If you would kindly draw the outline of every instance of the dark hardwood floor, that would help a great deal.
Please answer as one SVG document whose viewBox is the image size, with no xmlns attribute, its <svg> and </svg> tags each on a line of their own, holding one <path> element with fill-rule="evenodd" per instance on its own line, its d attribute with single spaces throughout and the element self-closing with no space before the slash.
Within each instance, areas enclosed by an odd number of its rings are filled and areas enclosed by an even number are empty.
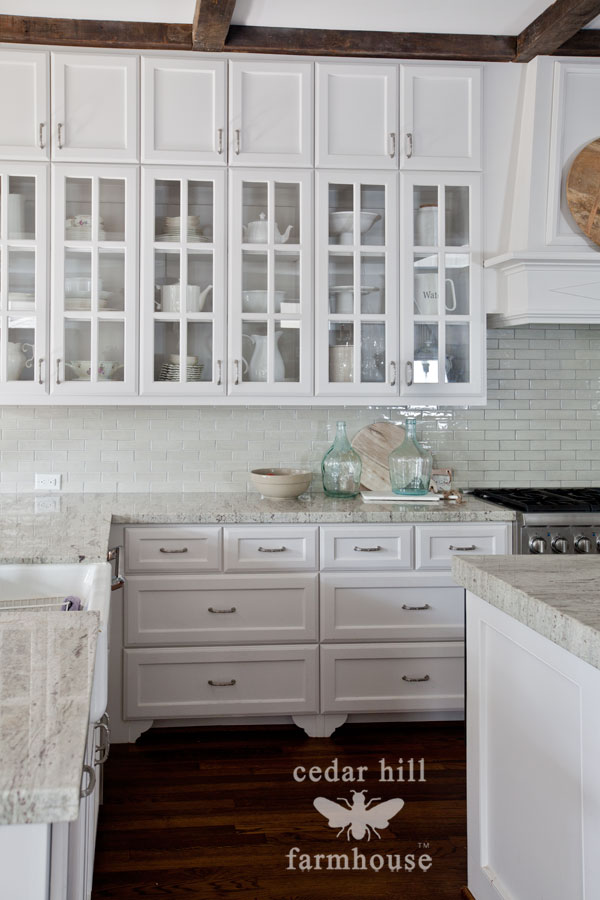
<svg viewBox="0 0 600 900">
<path fill-rule="evenodd" d="M 144 898 L 180 898 L 184 900 L 336 900 L 340 898 L 378 900 L 459 900 L 466 876 L 465 751 L 463 723 L 422 724 L 346 725 L 327 739 L 310 739 L 294 726 L 266 726 L 250 729 L 155 729 L 143 735 L 135 745 L 115 745 L 106 766 L 104 802 L 100 813 L 93 900 L 130 900 Z M 352 799 L 351 790 L 366 790 L 368 798 L 402 798 L 406 804 L 389 822 L 370 840 L 340 835 L 312 805 L 316 797 Z M 295 781 L 292 773 L 297 766 L 326 768 L 336 757 L 340 766 L 368 766 L 363 782 Z M 425 758 L 425 782 L 380 782 L 380 758 L 397 767 L 399 758 L 405 760 L 404 777 L 408 778 L 407 760 L 413 758 L 418 779 L 418 759 Z M 354 866 L 353 847 L 364 856 L 367 870 L 324 868 L 344 864 L 341 854 L 348 854 L 348 866 Z M 388 870 L 388 853 L 394 864 L 399 853 L 404 867 L 414 853 L 415 869 Z M 422 853 L 431 856 L 431 865 L 425 872 L 417 863 Z M 295 869 L 289 869 L 288 852 L 296 846 Z M 298 867 L 308 860 L 314 867 L 307 872 Z"/>
</svg>

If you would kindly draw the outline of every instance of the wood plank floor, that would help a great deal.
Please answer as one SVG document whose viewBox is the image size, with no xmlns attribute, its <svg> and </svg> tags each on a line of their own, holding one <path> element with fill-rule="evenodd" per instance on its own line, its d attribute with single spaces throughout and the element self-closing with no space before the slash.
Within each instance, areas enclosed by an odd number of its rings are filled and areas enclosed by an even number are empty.
<svg viewBox="0 0 600 900">
<path fill-rule="evenodd" d="M 115 745 L 106 766 L 104 804 L 100 813 L 93 900 L 130 900 L 144 898 L 180 898 L 184 900 L 332 900 L 347 898 L 377 900 L 459 900 L 466 877 L 465 748 L 463 723 L 345 725 L 329 739 L 311 739 L 294 726 L 266 726 L 250 729 L 155 729 L 143 735 L 135 745 Z M 405 807 L 370 841 L 339 836 L 312 804 L 316 796 L 352 798 L 351 790 L 367 790 L 366 798 L 403 798 Z M 352 867 L 355 846 L 369 867 L 372 855 L 385 858 L 382 870 L 310 870 L 288 869 L 288 851 L 295 846 L 315 864 L 315 854 L 325 855 L 318 863 L 325 867 L 328 855 L 347 853 Z M 296 782 L 293 777 L 295 767 L 328 766 L 335 757 L 344 766 L 368 766 L 363 782 Z M 425 782 L 380 782 L 380 758 L 397 767 L 399 759 L 425 759 Z M 387 855 L 397 856 L 428 854 L 432 860 L 430 869 L 388 871 Z"/>
</svg>

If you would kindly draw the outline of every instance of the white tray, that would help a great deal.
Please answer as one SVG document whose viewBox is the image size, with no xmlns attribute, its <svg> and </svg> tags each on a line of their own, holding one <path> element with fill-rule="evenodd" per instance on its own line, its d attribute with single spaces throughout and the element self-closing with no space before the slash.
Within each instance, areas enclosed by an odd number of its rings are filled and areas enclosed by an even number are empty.
<svg viewBox="0 0 600 900">
<path fill-rule="evenodd" d="M 396 494 L 390 491 L 386 492 L 370 491 L 366 492 L 362 491 L 361 496 L 364 502 L 387 502 L 416 503 L 421 504 L 426 503 L 437 502 L 443 499 L 443 496 L 430 493 L 425 495 L 415 496 L 405 496 Z"/>
</svg>

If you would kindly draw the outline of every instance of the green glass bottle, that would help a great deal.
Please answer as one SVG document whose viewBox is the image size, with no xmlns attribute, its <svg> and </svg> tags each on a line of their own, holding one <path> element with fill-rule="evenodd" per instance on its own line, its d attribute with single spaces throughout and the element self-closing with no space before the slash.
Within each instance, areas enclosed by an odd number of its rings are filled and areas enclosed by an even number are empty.
<svg viewBox="0 0 600 900">
<path fill-rule="evenodd" d="M 412 496 L 428 494 L 432 469 L 432 455 L 421 446 L 416 437 L 416 419 L 407 419 L 405 423 L 406 431 L 404 441 L 390 453 L 389 458 L 390 477 L 392 490 L 395 494 Z"/>
<path fill-rule="evenodd" d="M 359 455 L 352 447 L 346 435 L 346 423 L 339 420 L 336 424 L 337 431 L 334 442 L 323 458 L 321 466 L 324 492 L 327 496 L 339 498 L 351 498 L 359 494 L 362 468 L 362 463 Z"/>
</svg>

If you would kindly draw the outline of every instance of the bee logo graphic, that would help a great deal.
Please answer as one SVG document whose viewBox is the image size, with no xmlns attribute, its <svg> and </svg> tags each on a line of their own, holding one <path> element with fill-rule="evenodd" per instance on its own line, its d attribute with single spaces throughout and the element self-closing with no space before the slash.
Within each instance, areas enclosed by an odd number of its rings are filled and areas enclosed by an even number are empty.
<svg viewBox="0 0 600 900">
<path fill-rule="evenodd" d="M 373 831 L 380 840 L 382 838 L 377 829 L 384 829 L 389 825 L 389 821 L 404 807 L 404 801 L 398 798 L 386 801 L 375 806 L 371 805 L 382 798 L 376 797 L 365 801 L 365 795 L 367 791 L 352 791 L 352 803 L 346 798 L 338 798 L 345 806 L 323 797 L 317 797 L 314 801 L 314 806 L 327 820 L 330 827 L 340 829 L 335 837 L 339 837 L 347 827 L 347 839 L 362 840 L 366 834 L 369 841 Z"/>
</svg>

